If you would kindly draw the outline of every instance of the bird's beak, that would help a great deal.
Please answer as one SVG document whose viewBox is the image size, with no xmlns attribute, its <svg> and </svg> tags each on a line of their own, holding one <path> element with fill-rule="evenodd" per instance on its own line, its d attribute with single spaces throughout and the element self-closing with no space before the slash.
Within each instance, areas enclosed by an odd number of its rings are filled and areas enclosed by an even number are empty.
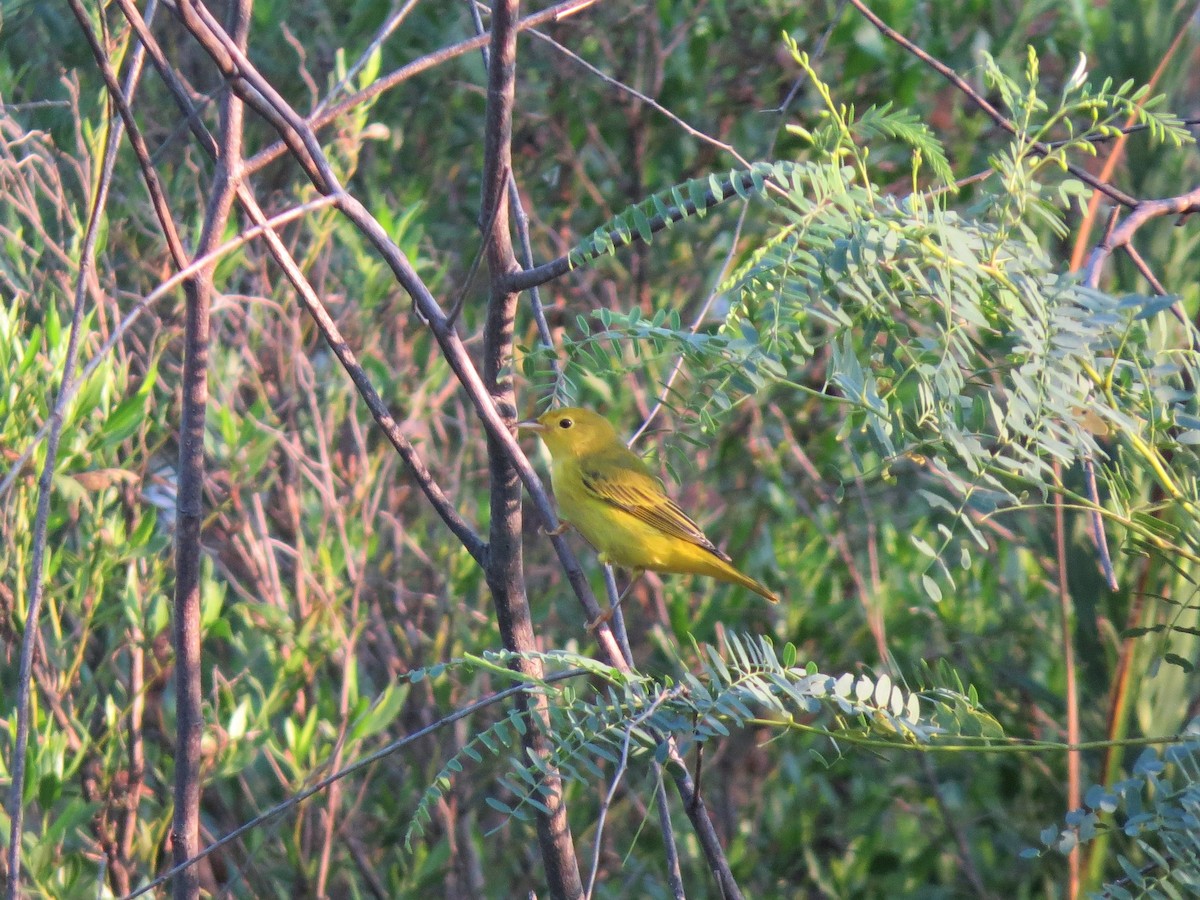
<svg viewBox="0 0 1200 900">
<path fill-rule="evenodd" d="M 545 426 L 540 422 L 535 420 L 522 421 L 517 423 L 518 432 L 527 432 L 540 433 L 545 430 Z"/>
</svg>

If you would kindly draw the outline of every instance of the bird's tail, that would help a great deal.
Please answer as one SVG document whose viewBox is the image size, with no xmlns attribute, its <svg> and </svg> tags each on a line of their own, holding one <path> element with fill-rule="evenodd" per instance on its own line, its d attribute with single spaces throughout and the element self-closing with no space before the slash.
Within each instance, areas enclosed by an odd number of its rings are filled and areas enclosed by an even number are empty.
<svg viewBox="0 0 1200 900">
<path fill-rule="evenodd" d="M 730 564 L 723 561 L 722 574 L 726 581 L 738 584 L 758 594 L 772 603 L 778 603 L 780 598 L 763 584 L 736 569 Z"/>
</svg>

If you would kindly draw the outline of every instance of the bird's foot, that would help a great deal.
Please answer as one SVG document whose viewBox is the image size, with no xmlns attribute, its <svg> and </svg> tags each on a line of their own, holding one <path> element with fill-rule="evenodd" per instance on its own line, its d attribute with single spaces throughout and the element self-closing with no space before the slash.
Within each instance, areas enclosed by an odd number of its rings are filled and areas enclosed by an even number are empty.
<svg viewBox="0 0 1200 900">
<path fill-rule="evenodd" d="M 586 631 L 590 634 L 595 633 L 601 626 L 606 625 L 612 620 L 615 610 L 611 607 L 602 612 L 593 620 L 586 625 Z"/>
</svg>

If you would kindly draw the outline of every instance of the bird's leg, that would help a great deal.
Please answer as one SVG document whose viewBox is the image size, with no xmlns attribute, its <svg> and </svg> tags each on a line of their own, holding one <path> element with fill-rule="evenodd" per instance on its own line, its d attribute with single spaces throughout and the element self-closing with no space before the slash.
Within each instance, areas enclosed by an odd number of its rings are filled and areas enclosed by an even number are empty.
<svg viewBox="0 0 1200 900">
<path fill-rule="evenodd" d="M 585 627 L 590 634 L 603 624 L 610 622 L 613 616 L 623 601 L 627 597 L 635 583 L 639 580 L 644 573 L 644 569 L 632 571 L 630 581 L 614 603 L 594 620 Z M 602 557 L 601 561 L 607 564 L 607 560 Z"/>
<path fill-rule="evenodd" d="M 630 581 L 617 599 L 610 610 L 610 617 L 630 593 L 635 583 L 641 578 L 644 573 L 643 569 L 632 571 Z"/>
<path fill-rule="evenodd" d="M 548 529 L 544 526 L 539 526 L 539 530 L 548 536 L 553 537 L 562 535 L 571 527 L 570 523 L 561 520 L 559 524 L 555 529 Z"/>
</svg>

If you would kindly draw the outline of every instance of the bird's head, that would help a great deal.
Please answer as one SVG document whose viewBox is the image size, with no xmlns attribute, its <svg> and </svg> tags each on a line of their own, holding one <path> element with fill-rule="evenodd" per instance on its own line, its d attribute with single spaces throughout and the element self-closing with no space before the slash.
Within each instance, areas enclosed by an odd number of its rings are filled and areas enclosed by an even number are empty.
<svg viewBox="0 0 1200 900">
<path fill-rule="evenodd" d="M 624 446 L 612 425 L 600 415 L 582 408 L 566 407 L 548 410 L 535 420 L 518 423 L 519 430 L 537 433 L 545 443 L 552 457 L 584 456 L 613 445 Z"/>
</svg>

